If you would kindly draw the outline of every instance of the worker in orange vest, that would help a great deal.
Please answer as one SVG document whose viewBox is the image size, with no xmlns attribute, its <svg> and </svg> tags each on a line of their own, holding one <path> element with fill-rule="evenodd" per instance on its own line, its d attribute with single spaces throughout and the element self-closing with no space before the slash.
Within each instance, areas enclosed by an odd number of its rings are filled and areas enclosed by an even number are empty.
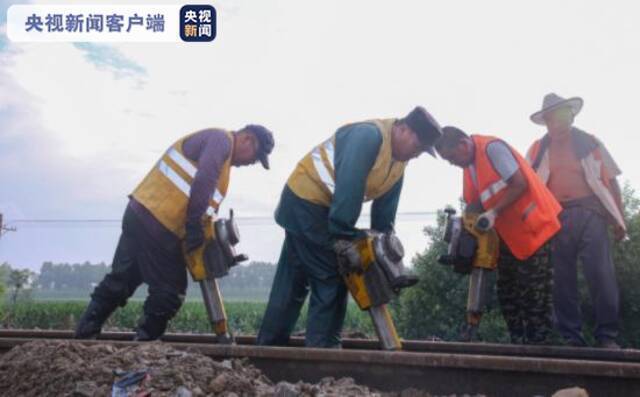
<svg viewBox="0 0 640 397">
<path fill-rule="evenodd" d="M 440 156 L 454 165 L 464 169 L 463 189 L 467 212 L 480 213 L 475 229 L 486 231 L 495 228 L 501 240 L 501 248 L 498 266 L 498 295 L 503 315 L 508 327 L 512 343 L 537 344 L 545 343 L 552 327 L 551 306 L 551 270 L 544 246 L 561 228 L 557 217 L 562 208 L 523 157 L 514 149 L 502 140 L 490 136 L 468 135 L 456 127 L 445 127 L 441 138 L 435 145 Z"/>
</svg>

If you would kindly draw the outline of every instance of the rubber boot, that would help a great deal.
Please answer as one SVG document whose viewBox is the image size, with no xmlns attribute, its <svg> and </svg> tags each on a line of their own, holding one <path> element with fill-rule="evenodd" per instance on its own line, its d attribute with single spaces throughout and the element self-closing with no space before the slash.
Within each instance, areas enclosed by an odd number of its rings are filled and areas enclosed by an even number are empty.
<svg viewBox="0 0 640 397">
<path fill-rule="evenodd" d="M 104 323 L 115 309 L 116 305 L 105 304 L 105 303 L 92 299 L 86 309 L 79 321 L 76 327 L 74 338 L 79 339 L 96 339 L 101 332 L 102 327 Z"/>
<path fill-rule="evenodd" d="M 463 325 L 459 335 L 459 341 L 464 342 L 473 342 L 478 340 L 477 331 L 478 333 L 478 325 L 468 324 L 464 324 L 466 325 Z"/>
<path fill-rule="evenodd" d="M 164 333 L 166 329 L 169 319 L 163 316 L 147 315 L 144 314 L 135 330 L 136 334 L 134 338 L 135 341 L 151 341 L 159 339 Z"/>
<path fill-rule="evenodd" d="M 136 334 L 134 337 L 134 341 L 150 341 L 154 340 L 145 330 L 139 327 L 135 328 Z"/>
</svg>

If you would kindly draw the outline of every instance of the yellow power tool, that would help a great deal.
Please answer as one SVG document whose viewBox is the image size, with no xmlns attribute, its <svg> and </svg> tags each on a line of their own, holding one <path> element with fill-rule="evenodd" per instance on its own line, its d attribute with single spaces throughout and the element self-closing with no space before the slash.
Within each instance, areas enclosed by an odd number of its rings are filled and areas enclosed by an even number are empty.
<svg viewBox="0 0 640 397">
<path fill-rule="evenodd" d="M 448 250 L 446 255 L 442 255 L 438 261 L 443 264 L 453 266 L 455 272 L 470 275 L 466 312 L 466 322 L 461 334 L 461 339 L 467 341 L 475 339 L 477 331 L 487 300 L 488 273 L 496 269 L 499 256 L 499 237 L 494 229 L 485 232 L 477 230 L 476 225 L 479 214 L 471 213 L 465 213 L 461 216 L 455 216 L 456 211 L 449 208 L 445 210 L 447 216 L 444 241 L 448 243 Z"/>
<path fill-rule="evenodd" d="M 418 279 L 415 275 L 409 273 L 403 265 L 404 249 L 400 241 L 394 232 L 383 233 L 372 230 L 365 230 L 366 237 L 353 241 L 340 240 L 336 242 L 335 249 L 338 256 L 338 267 L 351 294 L 360 309 L 368 311 L 370 315 L 377 335 L 384 350 L 400 350 L 402 345 L 387 305 L 401 290 L 417 283 Z"/>
<path fill-rule="evenodd" d="M 199 282 L 204 302 L 213 331 L 217 338 L 218 343 L 225 344 L 233 344 L 233 338 L 228 327 L 224 304 L 218 284 L 217 279 L 227 275 L 231 267 L 236 265 L 240 262 L 248 260 L 247 256 L 243 254 L 236 254 L 234 246 L 238 244 L 240 238 L 238 228 L 234 218 L 233 209 L 228 219 L 221 218 L 214 221 L 210 216 L 206 216 L 203 222 L 205 241 L 202 246 L 189 253 L 184 252 L 188 269 L 194 281 Z"/>
</svg>

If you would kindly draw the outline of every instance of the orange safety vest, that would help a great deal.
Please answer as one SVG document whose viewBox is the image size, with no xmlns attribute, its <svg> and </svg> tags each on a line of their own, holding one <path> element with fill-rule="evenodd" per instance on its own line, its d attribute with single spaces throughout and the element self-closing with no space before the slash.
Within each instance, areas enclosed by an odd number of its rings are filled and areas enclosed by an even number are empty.
<svg viewBox="0 0 640 397">
<path fill-rule="evenodd" d="M 186 215 L 190 194 L 191 185 L 197 171 L 197 164 L 185 156 L 183 149 L 183 143 L 194 134 L 190 134 L 175 142 L 160 159 L 131 195 L 141 204 L 164 226 L 180 239 L 184 238 L 185 234 Z M 208 216 L 216 213 L 227 192 L 230 178 L 231 159 L 233 151 L 233 134 L 227 131 L 227 136 L 231 143 L 231 149 L 229 155 L 220 171 L 217 186 L 209 201 Z"/>
<path fill-rule="evenodd" d="M 515 257 L 521 260 L 525 260 L 536 252 L 553 236 L 562 228 L 557 216 L 561 211 L 561 207 L 551 193 L 522 156 L 507 144 L 518 164 L 520 171 L 528 184 L 527 190 L 513 203 L 499 214 L 495 223 L 496 231 Z M 471 135 L 475 148 L 475 157 L 472 165 L 464 169 L 464 200 L 468 205 L 479 200 L 485 210 L 490 210 L 501 200 L 504 195 L 507 184 L 493 167 L 486 150 L 488 144 L 499 139 L 489 136 Z M 475 167 L 477 182 L 476 187 L 471 175 L 471 167 Z"/>
</svg>

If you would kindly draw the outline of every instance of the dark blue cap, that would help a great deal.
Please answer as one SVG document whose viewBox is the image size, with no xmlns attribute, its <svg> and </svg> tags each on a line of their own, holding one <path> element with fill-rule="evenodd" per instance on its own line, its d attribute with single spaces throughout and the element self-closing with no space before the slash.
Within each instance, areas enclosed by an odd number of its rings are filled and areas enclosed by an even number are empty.
<svg viewBox="0 0 640 397">
<path fill-rule="evenodd" d="M 274 146 L 274 141 L 272 132 L 265 127 L 261 125 L 252 125 L 254 124 L 245 126 L 244 130 L 254 134 L 257 139 L 259 144 L 258 153 L 258 158 L 265 169 L 269 169 L 269 165 L 268 156 L 272 151 Z"/>
<path fill-rule="evenodd" d="M 433 116 L 421 106 L 417 106 L 404 118 L 404 122 L 417 134 L 420 140 L 425 146 L 425 150 L 434 157 L 436 157 L 433 146 L 436 140 L 443 134 L 440 126 Z"/>
</svg>

